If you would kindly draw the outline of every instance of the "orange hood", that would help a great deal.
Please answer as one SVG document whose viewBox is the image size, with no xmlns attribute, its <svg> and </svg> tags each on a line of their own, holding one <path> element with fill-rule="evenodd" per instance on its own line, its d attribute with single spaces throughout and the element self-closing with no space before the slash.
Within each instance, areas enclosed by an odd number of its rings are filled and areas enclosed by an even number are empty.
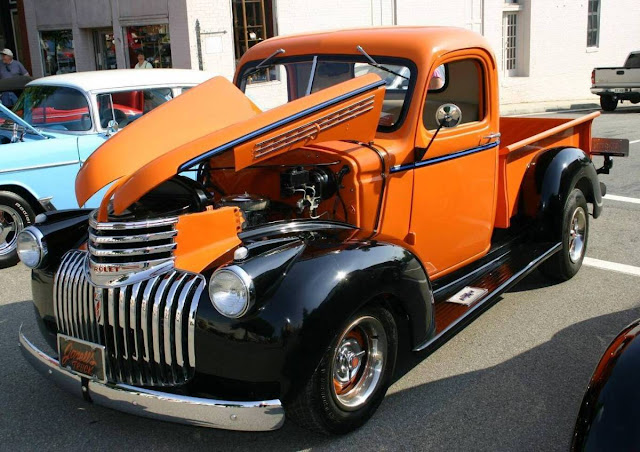
<svg viewBox="0 0 640 452">
<path fill-rule="evenodd" d="M 106 141 L 86 160 L 77 176 L 75 185 L 77 202 L 81 207 L 88 199 L 105 186 L 121 177 L 129 175 L 160 156 L 192 140 L 239 121 L 245 120 L 261 112 L 243 93 L 224 77 L 214 77 L 144 115 Z"/>
<path fill-rule="evenodd" d="M 233 151 L 235 166 L 238 170 L 312 142 L 317 142 L 347 139 L 368 142 L 374 139 L 384 96 L 384 83 L 377 75 L 368 74 L 317 92 L 265 112 L 260 112 L 248 98 L 229 82 L 222 78 L 213 79 L 161 107 L 139 120 L 107 142 L 95 154 L 102 155 L 102 164 L 108 165 L 106 154 L 117 169 L 121 156 L 133 154 L 134 158 L 126 162 L 118 173 L 114 171 L 106 178 L 97 163 L 99 157 L 89 163 L 96 169 L 84 168 L 85 175 L 77 177 L 76 186 L 78 200 L 85 200 L 109 182 L 128 174 L 113 190 L 113 205 L 115 213 L 119 214 L 150 190 L 174 175 L 225 151 Z M 138 149 L 144 150 L 144 155 L 136 155 Z M 100 182 L 94 183 L 91 178 L 102 178 Z M 203 112 L 209 115 L 203 120 L 200 116 Z M 186 126 L 190 121 L 195 121 L 197 125 Z M 176 124 L 176 116 L 181 118 L 180 124 Z M 83 184 L 92 185 L 89 189 L 84 189 Z M 154 141 L 147 138 L 159 135 Z M 208 114 L 216 106 L 218 111 Z M 182 119 L 181 115 L 192 115 Z"/>
</svg>

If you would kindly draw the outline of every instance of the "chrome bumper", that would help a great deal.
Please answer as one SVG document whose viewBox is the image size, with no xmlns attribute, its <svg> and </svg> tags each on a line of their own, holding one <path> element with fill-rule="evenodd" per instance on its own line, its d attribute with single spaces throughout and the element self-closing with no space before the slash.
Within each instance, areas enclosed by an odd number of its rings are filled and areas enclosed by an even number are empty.
<svg viewBox="0 0 640 452">
<path fill-rule="evenodd" d="M 63 389 L 73 394 L 105 407 L 136 415 L 160 420 L 213 428 L 246 431 L 268 431 L 278 429 L 284 423 L 284 411 L 279 400 L 244 402 L 225 401 L 184 396 L 145 389 L 124 384 L 104 384 L 79 377 L 59 367 L 59 362 L 41 351 L 25 337 L 20 327 L 19 340 L 23 356 L 36 369 Z"/>
<path fill-rule="evenodd" d="M 596 95 L 605 94 L 619 95 L 632 94 L 636 94 L 640 93 L 640 87 L 624 88 L 627 91 L 621 92 L 615 92 L 613 88 L 605 88 L 593 87 L 590 89 L 592 94 L 598 94 Z"/>
</svg>

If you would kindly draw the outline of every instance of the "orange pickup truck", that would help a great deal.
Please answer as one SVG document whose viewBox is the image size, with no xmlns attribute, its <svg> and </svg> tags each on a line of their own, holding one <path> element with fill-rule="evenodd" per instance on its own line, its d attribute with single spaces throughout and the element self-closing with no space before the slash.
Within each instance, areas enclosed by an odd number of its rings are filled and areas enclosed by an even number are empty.
<svg viewBox="0 0 640 452">
<path fill-rule="evenodd" d="M 577 119 L 500 118 L 496 61 L 484 38 L 470 31 L 446 28 L 384 28 L 321 33 L 270 39 L 251 48 L 240 60 L 234 83 L 218 76 L 161 106 L 111 138 L 86 161 L 75 182 L 79 206 L 104 186 L 111 185 L 99 209 L 45 213 L 19 236 L 19 258 L 33 270 L 32 289 L 40 328 L 54 351 L 41 351 L 20 331 L 23 355 L 48 378 L 92 402 L 139 415 L 197 425 L 240 430 L 272 430 L 288 418 L 312 430 L 345 434 L 361 425 L 376 411 L 393 379 L 397 358 L 412 353 L 425 357 L 498 299 L 500 295 L 537 267 L 550 278 L 567 281 L 579 270 L 588 244 L 589 218 L 601 215 L 604 189 L 596 174 L 610 171 L 612 157 L 628 154 L 627 140 L 601 140 L 590 137 L 594 113 Z M 604 167 L 595 169 L 591 156 L 604 155 Z"/>
</svg>

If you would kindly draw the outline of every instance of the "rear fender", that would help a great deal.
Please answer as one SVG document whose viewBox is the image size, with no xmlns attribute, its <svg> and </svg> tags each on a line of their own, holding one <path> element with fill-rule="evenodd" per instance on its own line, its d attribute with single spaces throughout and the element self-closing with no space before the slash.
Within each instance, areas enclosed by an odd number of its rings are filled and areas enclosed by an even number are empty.
<svg viewBox="0 0 640 452">
<path fill-rule="evenodd" d="M 522 210 L 529 216 L 533 216 L 539 221 L 543 237 L 547 239 L 558 240 L 561 229 L 556 223 L 560 219 L 567 197 L 576 186 L 583 191 L 587 201 L 593 205 L 593 217 L 597 218 L 601 213 L 603 205 L 601 190 L 596 170 L 589 156 L 579 148 L 553 148 L 536 156 L 526 173 L 523 182 L 523 192 L 521 198 L 524 205 Z"/>
</svg>

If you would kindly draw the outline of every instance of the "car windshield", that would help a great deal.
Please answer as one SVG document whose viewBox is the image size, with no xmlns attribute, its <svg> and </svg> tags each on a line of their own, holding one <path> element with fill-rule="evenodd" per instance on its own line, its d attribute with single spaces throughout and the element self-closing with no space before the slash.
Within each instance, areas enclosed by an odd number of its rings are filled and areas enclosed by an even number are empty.
<svg viewBox="0 0 640 452">
<path fill-rule="evenodd" d="M 92 122 L 87 99 L 83 93 L 73 88 L 55 86 L 37 85 L 26 87 L 13 109 L 16 114 L 35 127 L 52 130 L 63 131 L 86 131 L 92 129 Z"/>
<path fill-rule="evenodd" d="M 257 71 L 253 68 L 260 62 L 256 61 L 244 66 L 240 80 L 240 88 L 260 109 L 267 110 L 356 77 L 371 73 L 379 75 L 386 83 L 386 91 L 378 127 L 381 132 L 392 131 L 400 125 L 407 109 L 410 98 L 408 94 L 413 86 L 416 75 L 415 65 L 409 61 L 375 56 L 376 62 L 394 72 L 395 74 L 378 67 L 374 67 L 367 63 L 365 57 L 353 56 L 310 56 L 279 59 L 277 63 Z"/>
<path fill-rule="evenodd" d="M 640 53 L 635 53 L 637 54 L 630 54 L 625 64 L 625 68 L 640 68 Z"/>
</svg>

